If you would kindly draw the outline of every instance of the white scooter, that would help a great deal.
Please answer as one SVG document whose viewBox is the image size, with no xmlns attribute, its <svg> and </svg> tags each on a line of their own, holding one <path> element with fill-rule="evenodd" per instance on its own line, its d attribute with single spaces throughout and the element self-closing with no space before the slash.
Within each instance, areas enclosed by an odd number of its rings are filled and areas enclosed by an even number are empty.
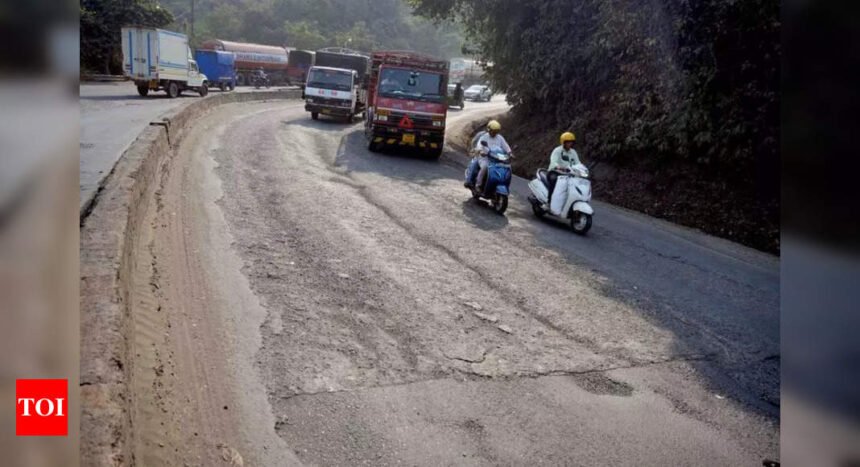
<svg viewBox="0 0 860 467">
<path fill-rule="evenodd" d="M 550 215 L 564 220 L 569 219 L 572 232 L 582 235 L 586 234 L 591 227 L 592 223 L 593 208 L 589 204 L 591 197 L 591 185 L 588 170 L 583 164 L 577 164 L 568 172 L 555 172 L 559 175 L 556 183 L 568 182 L 570 186 L 562 211 L 562 216 L 556 216 L 549 211 L 549 181 L 547 177 L 548 173 L 547 169 L 539 169 L 535 177 L 528 185 L 532 194 L 528 197 L 533 209 L 534 214 L 539 217 Z"/>
</svg>

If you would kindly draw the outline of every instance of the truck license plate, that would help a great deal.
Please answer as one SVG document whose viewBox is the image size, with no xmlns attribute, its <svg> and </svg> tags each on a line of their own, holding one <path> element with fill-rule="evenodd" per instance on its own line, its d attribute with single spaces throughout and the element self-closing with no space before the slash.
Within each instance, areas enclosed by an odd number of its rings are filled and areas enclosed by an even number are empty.
<svg viewBox="0 0 860 467">
<path fill-rule="evenodd" d="M 325 114 L 329 114 L 330 112 L 330 110 L 328 109 L 322 109 L 322 113 Z"/>
<path fill-rule="evenodd" d="M 402 135 L 402 142 L 406 144 L 415 144 L 415 135 L 413 134 L 408 134 L 408 133 Z"/>
</svg>

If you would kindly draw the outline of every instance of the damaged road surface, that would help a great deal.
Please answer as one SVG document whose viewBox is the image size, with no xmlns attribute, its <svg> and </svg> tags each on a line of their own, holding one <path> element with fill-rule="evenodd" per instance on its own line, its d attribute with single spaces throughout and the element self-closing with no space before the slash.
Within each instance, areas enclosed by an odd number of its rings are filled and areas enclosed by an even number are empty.
<svg viewBox="0 0 860 467">
<path fill-rule="evenodd" d="M 191 129 L 162 175 L 145 236 L 150 247 L 135 258 L 133 383 L 135 459 L 143 464 L 236 465 L 614 465 L 755 465 L 778 454 L 778 263 L 774 258 L 601 204 L 589 237 L 574 237 L 564 226 L 533 218 L 519 180 L 506 218 L 472 200 L 462 185 L 462 168 L 450 160 L 428 161 L 415 156 L 371 153 L 365 147 L 361 125 L 310 119 L 297 102 L 228 104 L 211 111 Z M 467 111 L 480 112 L 491 108 L 474 105 Z"/>
</svg>

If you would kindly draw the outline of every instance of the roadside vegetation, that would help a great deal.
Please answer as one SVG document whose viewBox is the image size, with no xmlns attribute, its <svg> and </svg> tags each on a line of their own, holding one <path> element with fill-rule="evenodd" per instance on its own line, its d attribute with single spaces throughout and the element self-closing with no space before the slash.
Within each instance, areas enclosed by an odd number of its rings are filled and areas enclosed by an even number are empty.
<svg viewBox="0 0 860 467">
<path fill-rule="evenodd" d="M 367 52 L 377 49 L 394 49 L 413 50 L 444 58 L 460 56 L 463 41 L 461 26 L 454 23 L 438 26 L 428 19 L 414 15 L 404 0 L 374 0 L 370 1 L 334 0 L 194 0 L 194 34 L 191 35 L 191 2 L 187 0 L 167 0 L 160 3 L 150 0 L 81 0 L 81 49 L 82 69 L 96 73 L 121 74 L 121 50 L 119 32 L 122 26 L 128 24 L 162 28 L 190 34 L 192 48 L 209 39 L 248 42 L 310 50 L 333 46 L 346 47 Z"/>
<path fill-rule="evenodd" d="M 516 171 L 526 177 L 548 161 L 548 154 L 562 131 L 574 131 L 578 138 L 578 151 L 593 167 L 596 195 L 603 200 L 696 228 L 770 252 L 779 252 L 779 91 L 780 37 L 779 4 L 776 0 L 746 0 L 738 3 L 719 0 L 410 0 L 418 14 L 437 21 L 463 24 L 468 38 L 488 65 L 487 76 L 496 92 L 505 92 L 514 112 L 505 123 L 504 135 L 519 147 Z"/>
</svg>

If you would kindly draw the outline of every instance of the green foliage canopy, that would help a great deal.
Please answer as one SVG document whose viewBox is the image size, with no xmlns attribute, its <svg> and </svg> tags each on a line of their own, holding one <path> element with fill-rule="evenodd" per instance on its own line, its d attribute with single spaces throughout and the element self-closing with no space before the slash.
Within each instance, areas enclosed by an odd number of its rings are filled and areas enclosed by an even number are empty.
<svg viewBox="0 0 860 467">
<path fill-rule="evenodd" d="M 455 20 L 464 24 L 468 40 L 491 65 L 487 74 L 493 86 L 506 93 L 521 120 L 537 119 L 561 131 L 571 129 L 581 135 L 589 158 L 624 163 L 626 159 L 685 160 L 726 176 L 743 177 L 748 184 L 763 183 L 775 191 L 778 184 L 778 129 L 780 41 L 779 5 L 777 0 L 726 1 L 722 0 L 409 0 L 417 13 L 437 21 Z"/>
<path fill-rule="evenodd" d="M 81 59 L 82 69 L 108 74 L 121 73 L 120 28 L 126 25 L 135 25 L 147 27 L 164 27 L 173 21 L 173 15 L 154 0 L 81 0 L 80 7 L 81 47 Z"/>
</svg>

